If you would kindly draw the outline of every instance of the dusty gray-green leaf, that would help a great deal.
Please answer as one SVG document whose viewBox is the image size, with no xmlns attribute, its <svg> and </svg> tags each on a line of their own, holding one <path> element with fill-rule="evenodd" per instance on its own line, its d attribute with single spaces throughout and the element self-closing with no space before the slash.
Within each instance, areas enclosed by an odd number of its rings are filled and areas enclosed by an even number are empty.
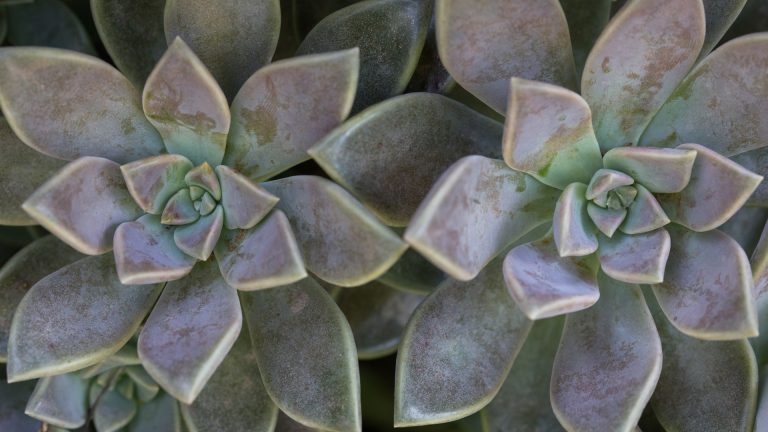
<svg viewBox="0 0 768 432">
<path fill-rule="evenodd" d="M 685 143 L 695 143 L 706 146 L 726 157 L 765 146 L 768 136 L 768 124 L 762 119 L 768 108 L 768 83 L 761 74 L 768 66 L 768 34 L 760 33 L 739 38 L 723 45 L 697 65 L 672 94 L 645 131 L 640 142 L 641 145 L 670 147 Z"/>
<path fill-rule="evenodd" d="M 763 174 L 768 172 L 768 146 L 760 148 L 742 153 L 731 157 L 732 160 L 750 171 Z M 758 186 L 756 190 L 750 196 L 745 206 L 750 206 L 768 207 L 768 182 L 763 181 Z"/>
<path fill-rule="evenodd" d="M 37 383 L 35 390 L 29 400 L 25 409 L 25 414 L 45 422 L 62 428 L 75 429 L 83 426 L 86 422 L 88 408 L 87 404 L 88 382 L 77 375 L 71 373 L 41 378 Z"/>
<path fill-rule="evenodd" d="M 82 157 L 70 163 L 35 191 L 22 205 L 23 209 L 45 228 L 80 252 L 91 255 L 102 254 L 112 249 L 114 232 L 121 223 L 133 220 L 142 214 L 127 189 L 118 164 L 100 157 Z"/>
<path fill-rule="evenodd" d="M 245 176 L 226 166 L 221 165 L 214 168 L 219 180 L 221 191 L 221 201 L 224 211 L 226 228 L 230 230 L 239 229 L 250 229 L 262 220 L 276 204 L 278 198 L 268 193 L 261 187 L 250 180 Z"/>
<path fill-rule="evenodd" d="M 277 432 L 322 432 L 318 429 L 306 426 L 292 419 L 287 415 L 281 411 L 279 411 L 278 418 L 274 431 Z"/>
<path fill-rule="evenodd" d="M 563 327 L 564 318 L 560 317 L 535 322 L 503 385 L 493 400 L 481 413 L 485 432 L 533 431 L 541 432 L 559 432 L 563 430 L 551 408 L 549 391 L 551 372 Z"/>
<path fill-rule="evenodd" d="M 706 25 L 706 33 L 704 43 L 699 59 L 704 58 L 717 44 L 737 18 L 747 2 L 747 0 L 702 0 L 705 9 Z"/>
<path fill-rule="evenodd" d="M 91 0 L 90 5 L 95 25 L 101 40 L 110 56 L 117 66 L 138 89 L 142 88 L 146 79 L 155 65 L 167 48 L 163 25 L 163 13 L 165 5 L 165 0 L 135 0 L 127 2 L 119 0 Z"/>
<path fill-rule="evenodd" d="M 513 242 L 550 219 L 559 191 L 544 185 L 526 174 L 512 170 L 503 161 L 477 156 L 467 156 L 452 165 L 437 182 L 412 219 L 405 233 L 406 241 L 435 265 L 453 277 L 462 280 L 472 279 L 491 260 Z"/>
<path fill-rule="evenodd" d="M 98 376 L 105 372 L 118 368 L 140 364 L 140 362 L 135 344 L 132 341 L 122 347 L 119 351 L 108 358 L 104 361 L 82 370 L 77 373 L 82 377 L 88 379 Z"/>
<path fill-rule="evenodd" d="M 443 423 L 464 417 L 477 411 L 491 401 L 503 383 L 531 327 L 531 323 L 505 291 L 500 258 L 488 265 L 475 279 L 468 282 L 447 280 L 417 308 L 407 326 L 398 352 L 395 391 L 395 426 L 400 427 Z"/>
<path fill-rule="evenodd" d="M 136 203 L 146 212 L 152 214 L 161 214 L 166 204 L 171 197 L 182 188 L 186 188 L 185 176 L 193 167 L 192 162 L 184 156 L 177 154 L 163 154 L 122 165 L 120 169 L 127 188 Z"/>
<path fill-rule="evenodd" d="M 257 360 L 250 341 L 248 331 L 243 330 L 232 348 L 192 405 L 181 405 L 181 411 L 190 432 L 207 431 L 272 431 L 277 421 L 278 411 L 266 391 L 258 367 Z"/>
<path fill-rule="evenodd" d="M 95 397 L 98 402 L 93 410 L 93 422 L 98 432 L 117 432 L 127 425 L 134 418 L 137 413 L 138 408 L 136 402 L 126 397 L 116 390 L 111 388 L 105 388 L 95 382 L 91 388 L 91 393 L 92 399 Z"/>
<path fill-rule="evenodd" d="M 605 168 L 612 169 L 627 174 L 637 183 L 641 184 L 650 191 L 656 193 L 674 193 L 682 191 L 689 183 L 697 154 L 695 150 L 686 148 L 670 149 L 643 147 L 619 147 L 609 150 L 603 157 Z"/>
<path fill-rule="evenodd" d="M 160 136 L 143 115 L 139 93 L 126 78 L 110 65 L 93 57 L 69 51 L 47 48 L 3 48 L 0 54 L 0 104 L 13 130 L 23 142 L 45 154 L 61 159 L 72 160 L 82 156 L 100 156 L 119 163 L 124 163 L 161 153 L 164 147 Z"/>
<path fill-rule="evenodd" d="M 637 143 L 646 125 L 692 67 L 700 52 L 704 39 L 705 28 L 704 9 L 701 0 L 643 0 L 630 2 L 616 14 L 599 38 L 587 59 L 582 80 L 582 93 L 592 109 L 594 116 L 593 121 L 600 146 L 604 150 Z"/>
<path fill-rule="evenodd" d="M 391 268 L 378 279 L 380 281 L 393 288 L 408 292 L 423 294 L 427 294 L 433 291 L 441 282 L 445 280 L 446 275 L 428 261 L 420 254 L 410 247 Z"/>
<path fill-rule="evenodd" d="M 287 215 L 300 248 L 307 269 L 325 281 L 341 286 L 355 286 L 369 282 L 384 273 L 402 254 L 407 246 L 395 233 L 385 226 L 341 187 L 325 179 L 314 176 L 294 176 L 262 184 L 264 188 L 281 199 L 276 206 Z"/>
<path fill-rule="evenodd" d="M 581 75 L 588 56 L 592 48 L 602 31 L 609 21 L 611 9 L 612 0 L 559 0 L 565 14 L 567 20 L 576 68 L 577 81 Z"/>
<path fill-rule="evenodd" d="M 131 338 L 156 300 L 160 290 L 160 286 L 126 286 L 119 282 L 111 255 L 106 255 L 84 258 L 57 271 L 42 279 L 31 288 L 19 305 L 11 327 L 8 346 L 8 379 L 16 381 L 73 371 L 100 362 L 116 352 Z"/>
<path fill-rule="evenodd" d="M 565 188 L 557 200 L 552 219 L 554 240 L 560 257 L 575 257 L 584 256 L 594 253 L 598 247 L 597 230 L 587 211 L 588 203 L 587 199 L 592 199 L 589 194 L 592 190 L 593 183 L 588 187 L 582 183 L 572 183 Z"/>
<path fill-rule="evenodd" d="M 420 0 L 369 0 L 356 3 L 335 12 L 319 22 L 305 38 L 299 47 L 297 55 L 311 54 L 360 47 L 360 77 L 352 111 L 357 112 L 362 109 L 403 92 L 414 72 L 425 41 L 432 13 L 432 2 Z"/>
<path fill-rule="evenodd" d="M 8 23 L 7 41 L 14 46 L 41 46 L 66 49 L 96 56 L 96 51 L 84 26 L 66 3 L 59 0 L 36 0 L 29 3 L 6 8 Z"/>
<path fill-rule="evenodd" d="M 601 298 L 593 307 L 567 316 L 560 345 L 554 362 L 550 392 L 553 409 L 561 423 L 568 431 L 634 431 L 638 421 L 653 391 L 661 371 L 662 361 L 662 347 L 652 318 L 639 287 L 618 282 L 600 272 L 598 279 L 601 290 Z"/>
<path fill-rule="evenodd" d="M 30 244 L 19 252 L 0 268 L 0 362 L 7 362 L 7 355 L 8 339 L 13 315 L 19 303 L 30 288 L 41 279 L 53 272 L 84 257 L 83 255 L 77 252 L 53 236 L 47 236 Z"/>
<path fill-rule="evenodd" d="M 235 342 L 242 326 L 242 316 L 236 290 L 226 284 L 221 277 L 216 263 L 212 261 L 199 263 L 190 275 L 180 280 L 168 283 L 141 331 L 138 342 L 139 355 L 146 371 L 169 393 L 179 400 L 188 404 L 193 402 Z"/>
<path fill-rule="evenodd" d="M 338 125 L 347 117 L 351 109 L 358 80 L 359 59 L 358 50 L 354 49 L 296 58 L 277 62 L 261 69 L 249 78 L 238 93 L 231 106 L 232 122 L 224 162 L 252 179 L 263 180 L 273 176 L 292 166 L 309 159 L 307 150 Z"/>
<path fill-rule="evenodd" d="M 633 202 L 627 211 L 627 215 L 620 227 L 620 231 L 627 234 L 638 234 L 652 231 L 668 224 L 670 220 L 652 193 L 642 185 L 636 184 L 635 187 L 637 194 Z"/>
<path fill-rule="evenodd" d="M 364 360 L 383 357 L 396 351 L 406 324 L 412 313 L 425 297 L 424 295 L 397 290 L 380 281 L 374 281 L 365 285 L 351 289 L 341 289 L 336 297 L 336 301 L 349 323 L 354 335 L 358 358 Z"/>
<path fill-rule="evenodd" d="M 137 414 L 127 428 L 128 432 L 162 431 L 165 432 L 181 432 L 184 430 L 178 404 L 169 394 L 164 393 L 149 402 L 142 405 Z"/>
<path fill-rule="evenodd" d="M 574 63 L 566 18 L 557 0 L 544 0 L 533 2 L 518 0 L 485 0 L 470 2 L 463 0 L 444 0 L 437 2 L 435 14 L 437 43 L 440 57 L 446 68 L 459 84 L 500 113 L 505 111 L 507 104 L 507 93 L 509 78 L 514 77 L 557 84 L 570 88 L 576 88 Z"/>
<path fill-rule="evenodd" d="M 224 213 L 221 205 L 217 205 L 209 214 L 203 216 L 194 223 L 176 228 L 173 233 L 173 238 L 176 245 L 180 250 L 191 256 L 203 261 L 207 260 L 213 252 L 223 230 L 224 218 Z"/>
<path fill-rule="evenodd" d="M 170 45 L 149 76 L 143 91 L 143 108 L 149 121 L 159 130 L 168 152 L 184 155 L 196 165 L 207 162 L 213 166 L 219 165 L 223 159 L 231 120 L 227 99 L 214 78 L 202 62 L 182 39 L 176 38 Z"/>
<path fill-rule="evenodd" d="M 336 432 L 360 432 L 361 425 L 359 375 L 354 341 L 352 332 L 343 314 L 323 288 L 310 277 L 296 283 L 273 289 L 241 293 L 248 325 L 265 387 L 277 406 L 294 419 L 308 426 Z"/>
<path fill-rule="evenodd" d="M 223 278 L 231 286 L 240 290 L 253 290 L 270 288 L 295 282 L 307 276 L 297 242 L 293 235 L 289 221 L 283 212 L 276 210 L 257 226 L 249 230 L 228 230 L 224 232 L 214 252 Z"/>
<path fill-rule="evenodd" d="M 701 340 L 685 335 L 674 328 L 656 306 L 652 306 L 664 353 L 661 375 L 650 403 L 657 418 L 666 430 L 693 431 L 748 431 L 752 429 L 757 399 L 757 365 L 751 348 L 747 340 L 721 341 L 715 342 Z M 755 431 L 763 430 L 758 427 Z"/>
<path fill-rule="evenodd" d="M 758 326 L 753 279 L 748 258 L 736 241 L 718 230 L 699 233 L 671 224 L 667 229 L 671 235 L 672 245 L 663 282 L 652 286 L 662 310 L 676 328 L 687 335 L 706 340 L 734 340 L 758 335 Z"/>
<path fill-rule="evenodd" d="M 4 117 L 0 122 L 0 193 L 0 224 L 7 225 L 33 225 L 37 222 L 21 208 L 21 204 L 41 185 L 66 164 L 64 162 L 45 155 L 25 145 L 13 132 Z"/>
<path fill-rule="evenodd" d="M 461 157 L 474 154 L 497 158 L 501 158 L 502 125 L 464 106 L 441 95 L 423 93 L 414 93 L 393 98 L 376 105 L 353 117 L 308 151 L 334 180 L 349 190 L 383 221 L 390 226 L 405 226 L 434 183 L 447 168 Z"/>
<path fill-rule="evenodd" d="M 0 430 L 18 432 L 39 432 L 41 426 L 41 422 L 31 417 L 27 416 L 24 411 L 26 404 L 35 387 L 35 382 L 31 381 L 9 384 L 4 379 L 0 379 Z"/>
<path fill-rule="evenodd" d="M 213 4 L 207 0 L 167 0 L 164 15 L 164 25 L 166 38 L 169 44 L 177 37 L 181 37 L 197 54 L 206 65 L 231 100 L 243 84 L 257 69 L 269 63 L 276 48 L 280 25 L 280 0 L 236 0 Z"/>
<path fill-rule="evenodd" d="M 620 233 L 611 238 L 600 237 L 598 254 L 602 271 L 609 276 L 624 283 L 635 284 L 642 284 L 661 283 L 664 279 L 665 270 L 670 252 L 671 242 L 669 233 L 664 228 L 642 234 L 628 235 Z"/>
</svg>

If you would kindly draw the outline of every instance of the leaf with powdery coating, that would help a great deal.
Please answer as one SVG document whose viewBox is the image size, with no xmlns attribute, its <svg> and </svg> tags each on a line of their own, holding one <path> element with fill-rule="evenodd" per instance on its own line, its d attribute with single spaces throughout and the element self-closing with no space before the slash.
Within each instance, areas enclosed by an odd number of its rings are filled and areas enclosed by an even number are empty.
<svg viewBox="0 0 768 432">
<path fill-rule="evenodd" d="M 62 240 L 80 252 L 91 255 L 102 254 L 112 249 L 114 232 L 121 223 L 133 220 L 143 214 L 127 190 L 119 165 L 106 159 L 95 157 L 84 157 L 72 162 L 50 179 L 25 201 L 22 207 L 40 224 Z"/>
<path fill-rule="evenodd" d="M 674 193 L 682 191 L 689 183 L 697 152 L 692 149 L 681 148 L 675 149 L 669 149 L 642 147 L 620 147 L 609 150 L 604 156 L 603 160 L 605 168 L 616 170 L 626 174 L 633 178 L 635 182 L 641 184 L 651 192 L 656 193 Z"/>
<path fill-rule="evenodd" d="M 163 151 L 163 144 L 160 136 L 143 115 L 139 94 L 129 81 L 110 65 L 98 59 L 70 51 L 47 48 L 3 48 L 0 52 L 0 105 L 13 130 L 23 142 L 43 153 L 60 159 L 73 160 L 83 156 L 99 156 L 121 163 L 159 154 Z M 54 93 L 45 89 L 56 88 Z"/>
<path fill-rule="evenodd" d="M 665 270 L 670 252 L 671 242 L 669 233 L 664 229 L 659 229 L 651 232 L 633 235 L 618 234 L 612 238 L 600 237 L 598 254 L 602 271 L 611 277 L 624 283 L 642 284 L 661 283 L 664 279 Z"/>
<path fill-rule="evenodd" d="M 260 186 L 254 183 L 245 176 L 226 166 L 222 165 L 215 168 L 221 190 L 221 201 L 224 211 L 225 225 L 227 229 L 248 229 L 253 227 L 265 217 L 277 202 L 278 198 L 270 194 Z"/>
<path fill-rule="evenodd" d="M 71 373 L 46 377 L 39 380 L 27 404 L 25 414 L 61 428 L 74 429 L 81 427 L 86 423 L 88 406 L 87 399 L 88 382 L 76 374 Z"/>
<path fill-rule="evenodd" d="M 624 233 L 629 234 L 638 234 L 652 231 L 667 225 L 670 221 L 661 206 L 651 192 L 641 185 L 634 185 L 637 192 L 636 197 L 627 211 L 627 215 L 619 229 Z"/>
<path fill-rule="evenodd" d="M 710 340 L 732 340 L 755 336 L 758 332 L 757 314 L 753 289 L 753 277 L 747 256 L 735 240 L 717 230 L 700 233 L 690 231 L 672 224 L 667 229 L 671 235 L 672 245 L 663 282 L 652 286 L 662 310 L 679 331 L 696 338 Z"/>
<path fill-rule="evenodd" d="M 348 193 L 339 186 L 323 178 L 312 176 L 294 176 L 261 184 L 264 188 L 281 199 L 276 207 L 284 212 L 290 221 L 307 269 L 320 278 L 333 284 L 346 287 L 361 285 L 379 277 L 403 254 L 407 246 L 398 236 L 371 214 Z"/>
<path fill-rule="evenodd" d="M 213 252 L 222 232 L 224 221 L 224 212 L 221 205 L 217 205 L 213 211 L 197 220 L 195 223 L 175 228 L 173 234 L 173 238 L 176 245 L 179 249 L 188 255 L 203 261 L 207 260 Z"/>
<path fill-rule="evenodd" d="M 11 327 L 8 350 L 8 381 L 16 381 L 74 371 L 104 360 L 119 350 L 134 334 L 159 295 L 160 286 L 126 286 L 119 282 L 114 266 L 113 258 L 109 255 L 101 255 L 77 261 L 44 278 L 32 287 L 19 305 Z"/>
<path fill-rule="evenodd" d="M 643 131 L 658 110 L 693 66 L 704 42 L 705 26 L 704 8 L 700 0 L 635 0 L 630 2 L 615 15 L 599 38 L 587 59 L 582 80 L 582 93 L 592 109 L 596 134 L 602 150 L 637 143 Z"/>
<path fill-rule="evenodd" d="M 128 190 L 135 201 L 145 212 L 152 214 L 161 214 L 168 200 L 179 190 L 186 187 L 185 176 L 193 167 L 192 163 L 185 156 L 174 154 L 166 154 L 143 159 L 120 166 Z"/>
<path fill-rule="evenodd" d="M 570 88 L 575 88 L 575 68 L 566 18 L 557 0 L 543 0 L 532 2 L 517 0 L 487 0 L 468 2 L 464 0 L 442 0 L 437 2 L 435 15 L 437 43 L 441 59 L 447 69 L 460 85 L 502 114 L 507 107 L 507 90 L 510 77 L 515 77 L 558 84 Z"/>
<path fill-rule="evenodd" d="M 206 161 L 213 166 L 219 165 L 223 159 L 231 120 L 227 100 L 215 79 L 191 49 L 178 37 L 169 47 L 148 78 L 143 93 L 143 108 L 149 121 L 156 127 L 162 136 L 168 153 L 183 154 L 197 166 Z"/>
<path fill-rule="evenodd" d="M 703 48 L 700 54 L 699 59 L 703 58 L 715 47 L 737 18 L 747 2 L 747 0 L 702 0 L 705 9 L 706 23 L 706 34 Z"/>
<path fill-rule="evenodd" d="M 567 316 L 564 330 L 553 368 L 550 392 L 553 409 L 561 424 L 569 431 L 605 431 L 628 432 L 634 431 L 642 412 L 651 396 L 661 371 L 662 361 L 662 347 L 652 318 L 639 287 L 618 282 L 601 273 L 597 277 L 601 290 L 601 299 L 593 307 Z"/>
<path fill-rule="evenodd" d="M 214 261 L 198 264 L 195 270 L 184 279 L 168 283 L 139 335 L 138 346 L 139 356 L 145 369 L 165 390 L 184 403 L 192 403 L 235 342 L 242 326 L 242 316 L 236 290 L 225 284 Z M 169 350 L 171 344 L 175 349 Z"/>
<path fill-rule="evenodd" d="M 462 156 L 474 155 L 501 158 L 502 125 L 455 101 L 441 95 L 426 93 L 412 93 L 390 99 L 367 109 L 350 119 L 308 151 L 332 179 L 349 190 L 389 226 L 406 226 L 414 213 L 440 175 Z"/>
<path fill-rule="evenodd" d="M 511 244 L 539 226 L 548 222 L 559 191 L 542 184 L 526 174 L 512 170 L 503 161 L 477 156 L 469 156 L 459 160 L 443 174 L 412 219 L 404 237 L 409 244 L 435 265 L 456 279 L 469 280 L 476 276 L 484 266 Z"/>
<path fill-rule="evenodd" d="M 598 249 L 597 230 L 588 214 L 588 202 L 585 196 L 589 190 L 586 185 L 579 183 L 573 183 L 568 185 L 557 200 L 553 216 L 553 235 L 558 252 L 561 257 L 574 257 L 590 255 Z"/>
<path fill-rule="evenodd" d="M 361 425 L 359 375 L 352 332 L 342 313 L 324 289 L 310 277 L 293 284 L 268 290 L 241 292 L 241 297 L 254 348 L 265 387 L 277 406 L 294 419 L 308 426 L 335 432 L 360 432 Z"/>
<path fill-rule="evenodd" d="M 395 425 L 399 427 L 443 423 L 461 418 L 478 411 L 492 400 L 504 381 L 532 325 L 506 292 L 501 270 L 501 258 L 488 265 L 475 279 L 468 282 L 447 280 L 418 307 L 408 324 L 398 353 L 395 390 Z"/>
<path fill-rule="evenodd" d="M 162 431 L 175 432 L 182 432 L 183 428 L 182 421 L 179 411 L 179 405 L 170 395 L 165 393 L 142 405 L 137 414 L 127 428 L 128 432 Z"/>
<path fill-rule="evenodd" d="M 337 52 L 299 57 L 274 63 L 259 70 L 249 78 L 240 90 L 232 104 L 232 122 L 224 163 L 255 180 L 264 180 L 308 159 L 307 150 L 338 125 L 348 116 L 352 105 L 358 77 L 359 57 L 357 48 Z"/>
</svg>

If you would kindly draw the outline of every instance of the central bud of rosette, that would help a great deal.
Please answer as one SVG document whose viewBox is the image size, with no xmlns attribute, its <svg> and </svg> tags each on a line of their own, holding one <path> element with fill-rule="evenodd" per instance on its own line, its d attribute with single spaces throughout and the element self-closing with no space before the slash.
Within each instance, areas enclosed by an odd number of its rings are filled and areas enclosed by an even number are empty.
<svg viewBox="0 0 768 432">
<path fill-rule="evenodd" d="M 201 260 L 207 260 L 213 251 L 223 229 L 248 229 L 256 225 L 279 200 L 238 172 L 223 165 L 212 167 L 206 162 L 196 166 L 186 157 L 175 154 L 167 154 L 144 159 L 121 166 L 128 190 L 135 201 L 147 214 L 143 218 L 156 220 L 168 230 L 173 230 L 173 241 L 178 249 L 191 257 Z"/>
<path fill-rule="evenodd" d="M 628 212 L 638 195 L 638 187 L 643 191 L 643 199 L 655 200 L 646 189 L 639 185 L 635 185 L 634 179 L 625 173 L 610 169 L 600 169 L 595 173 L 585 191 L 585 198 L 587 202 L 587 213 L 594 224 L 606 236 L 611 237 L 626 219 Z M 661 219 L 666 218 L 659 206 L 660 215 Z"/>
</svg>

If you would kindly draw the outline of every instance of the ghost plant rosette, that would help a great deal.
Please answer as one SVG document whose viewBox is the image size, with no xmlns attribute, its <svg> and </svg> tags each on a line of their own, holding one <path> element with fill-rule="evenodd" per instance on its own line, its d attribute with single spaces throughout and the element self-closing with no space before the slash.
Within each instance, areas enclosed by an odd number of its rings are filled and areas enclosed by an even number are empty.
<svg viewBox="0 0 768 432">
<path fill-rule="evenodd" d="M 360 428 L 358 384 L 355 350 L 348 324 L 330 296 L 304 270 L 305 265 L 316 277 L 339 286 L 361 285 L 381 275 L 404 251 L 405 245 L 341 188 L 320 177 L 298 176 L 257 183 L 307 159 L 306 149 L 349 115 L 357 81 L 358 53 L 356 49 L 295 58 L 266 66 L 248 78 L 230 104 L 207 68 L 178 37 L 148 77 L 141 100 L 128 80 L 106 63 L 77 53 L 43 48 L 8 48 L 0 51 L 0 103 L 11 127 L 27 146 L 59 159 L 72 160 L 24 202 L 23 208 L 39 223 L 79 252 L 92 256 L 67 265 L 36 283 L 19 304 L 8 337 L 8 379 L 14 381 L 70 372 L 102 361 L 122 347 L 142 323 L 137 350 L 144 368 L 163 389 L 187 405 L 194 402 L 208 381 L 217 381 L 217 369 L 241 333 L 243 306 L 260 365 L 253 358 L 237 363 L 245 375 L 261 376 L 275 403 L 301 422 L 331 430 L 355 430 Z M 244 395 L 254 390 L 244 383 L 241 387 L 210 386 L 216 394 L 188 408 L 206 411 L 217 398 L 242 399 L 229 420 L 241 421 L 240 410 L 249 410 L 253 402 Z M 277 409 L 258 410 L 266 425 L 277 415 Z M 280 378 L 290 369 L 295 382 L 285 383 Z"/>
</svg>

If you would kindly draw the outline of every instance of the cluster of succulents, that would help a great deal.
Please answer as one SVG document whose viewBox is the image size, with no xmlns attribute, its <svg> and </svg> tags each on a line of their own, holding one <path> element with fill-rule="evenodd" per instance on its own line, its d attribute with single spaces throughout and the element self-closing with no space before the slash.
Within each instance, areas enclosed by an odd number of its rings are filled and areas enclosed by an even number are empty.
<svg viewBox="0 0 768 432">
<path fill-rule="evenodd" d="M 0 430 L 193 431 L 380 431 L 394 427 L 451 431 L 762 431 L 768 423 L 768 186 L 761 181 L 768 172 L 768 10 L 760 0 L 293 0 L 0 0 L 0 225 L 0 338 Z"/>
</svg>

